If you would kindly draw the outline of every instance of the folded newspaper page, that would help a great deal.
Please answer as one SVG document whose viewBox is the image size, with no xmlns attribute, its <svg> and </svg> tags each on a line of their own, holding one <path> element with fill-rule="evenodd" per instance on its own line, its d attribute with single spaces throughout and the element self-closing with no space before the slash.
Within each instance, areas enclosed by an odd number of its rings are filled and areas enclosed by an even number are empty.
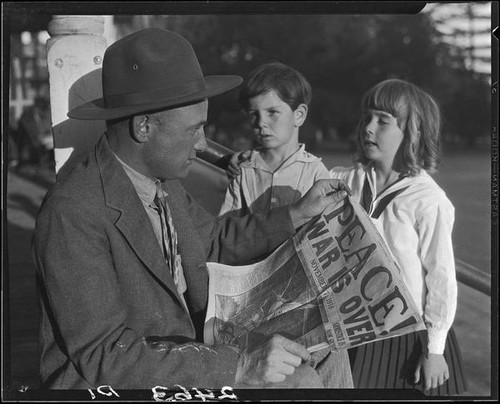
<svg viewBox="0 0 500 404">
<path fill-rule="evenodd" d="M 209 344 L 227 344 L 242 349 L 251 349 L 276 333 L 305 345 L 311 352 L 327 347 L 334 350 L 345 349 L 374 341 L 408 333 L 425 328 L 416 306 L 384 241 L 361 206 L 349 197 L 341 202 L 330 206 L 317 218 L 307 224 L 263 261 L 248 266 L 231 266 L 208 262 L 209 280 L 209 300 L 204 332 L 205 342 Z"/>
</svg>

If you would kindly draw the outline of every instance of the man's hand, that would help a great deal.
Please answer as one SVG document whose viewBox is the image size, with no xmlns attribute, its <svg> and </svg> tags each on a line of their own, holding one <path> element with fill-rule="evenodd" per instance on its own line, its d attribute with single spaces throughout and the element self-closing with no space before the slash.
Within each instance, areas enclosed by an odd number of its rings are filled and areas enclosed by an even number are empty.
<svg viewBox="0 0 500 404">
<path fill-rule="evenodd" d="M 314 217 L 322 213 L 328 205 L 339 202 L 347 196 L 351 194 L 350 188 L 342 181 L 335 179 L 326 179 L 316 181 L 306 194 L 301 199 L 290 206 L 290 214 L 293 224 L 296 229 Z"/>
<path fill-rule="evenodd" d="M 430 353 L 428 354 L 422 353 L 419 360 L 414 374 L 416 383 L 420 382 L 420 372 L 422 371 L 423 375 L 424 387 L 425 390 L 443 385 L 449 377 L 449 372 L 448 367 L 443 355 Z"/>
<path fill-rule="evenodd" d="M 279 335 L 275 335 L 263 345 L 251 352 L 245 352 L 239 360 L 236 374 L 235 387 L 242 386 L 262 387 L 269 383 L 278 383 L 284 381 L 288 375 L 292 375 L 297 367 L 310 360 L 310 354 L 305 347 L 293 341 L 287 339 Z"/>
<path fill-rule="evenodd" d="M 231 180 L 240 175 L 241 171 L 239 165 L 250 158 L 251 152 L 250 150 L 246 150 L 248 151 L 238 152 L 233 154 L 229 162 L 226 173 L 227 173 L 228 178 Z"/>
</svg>

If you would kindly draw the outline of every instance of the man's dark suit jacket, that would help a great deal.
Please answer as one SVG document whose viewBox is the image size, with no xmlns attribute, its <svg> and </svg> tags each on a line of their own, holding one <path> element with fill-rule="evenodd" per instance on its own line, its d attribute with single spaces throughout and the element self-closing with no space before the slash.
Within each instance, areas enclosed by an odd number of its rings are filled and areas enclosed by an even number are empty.
<svg viewBox="0 0 500 404">
<path fill-rule="evenodd" d="M 41 308 L 40 338 L 42 383 L 50 389 L 84 389 L 107 385 L 117 389 L 148 389 L 158 386 L 173 387 L 176 383 L 185 387 L 214 388 L 233 385 L 239 353 L 227 346 L 206 346 L 196 342 L 195 318 L 202 318 L 207 302 L 207 260 L 230 264 L 242 264 L 274 248 L 295 233 L 287 208 L 280 208 L 266 214 L 235 218 L 216 219 L 197 204 L 177 181 L 167 181 L 165 188 L 169 195 L 173 219 L 178 232 L 179 251 L 182 257 L 187 285 L 188 313 L 180 300 L 145 210 L 131 182 L 110 149 L 104 135 L 89 155 L 48 192 L 37 219 L 33 243 Z"/>
</svg>

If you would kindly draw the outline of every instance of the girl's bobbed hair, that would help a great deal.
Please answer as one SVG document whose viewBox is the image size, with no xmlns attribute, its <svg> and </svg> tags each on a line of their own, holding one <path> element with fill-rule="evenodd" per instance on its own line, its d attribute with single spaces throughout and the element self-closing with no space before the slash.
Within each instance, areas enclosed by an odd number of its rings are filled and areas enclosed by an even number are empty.
<svg viewBox="0 0 500 404">
<path fill-rule="evenodd" d="M 366 124 L 365 120 L 366 112 L 370 109 L 383 111 L 389 113 L 397 119 L 398 126 L 404 135 L 403 139 L 395 158 L 395 170 L 411 176 L 416 175 L 422 168 L 431 174 L 437 171 L 440 161 L 441 150 L 440 139 L 441 116 L 438 104 L 431 95 L 413 84 L 399 79 L 388 79 L 377 84 L 367 91 L 362 100 L 362 112 L 357 131 L 358 154 L 356 161 L 366 165 L 369 161 L 364 155 L 360 146 L 360 140 Z"/>
</svg>

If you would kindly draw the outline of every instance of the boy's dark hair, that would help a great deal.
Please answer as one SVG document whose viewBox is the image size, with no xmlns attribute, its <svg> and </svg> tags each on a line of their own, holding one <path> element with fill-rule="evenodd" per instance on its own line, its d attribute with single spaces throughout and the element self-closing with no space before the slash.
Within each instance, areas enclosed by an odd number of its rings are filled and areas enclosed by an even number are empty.
<svg viewBox="0 0 500 404">
<path fill-rule="evenodd" d="M 245 109 L 248 105 L 248 100 L 253 97 L 263 94 L 273 89 L 280 98 L 294 110 L 301 104 L 309 104 L 311 100 L 312 92 L 310 84 L 301 73 L 291 67 L 279 62 L 274 62 L 261 65 L 252 71 L 242 85 L 239 96 L 239 101 Z"/>
</svg>

